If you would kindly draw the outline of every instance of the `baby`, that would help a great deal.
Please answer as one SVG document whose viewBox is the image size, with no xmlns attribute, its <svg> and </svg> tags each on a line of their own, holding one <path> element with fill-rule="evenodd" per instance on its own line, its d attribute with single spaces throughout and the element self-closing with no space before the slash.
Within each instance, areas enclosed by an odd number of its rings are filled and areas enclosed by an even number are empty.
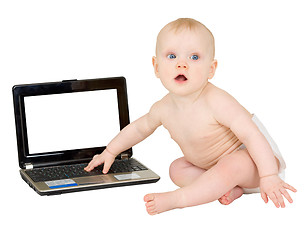
<svg viewBox="0 0 307 240">
<path fill-rule="evenodd" d="M 296 192 L 296 189 L 282 180 L 285 164 L 277 147 L 255 115 L 252 115 L 245 109 L 231 96 L 208 81 L 213 78 L 217 67 L 217 62 L 214 58 L 215 54 L 214 38 L 211 32 L 201 23 L 193 19 L 179 19 L 166 25 L 158 34 L 156 46 L 156 56 L 152 58 L 155 73 L 169 93 L 153 105 L 148 113 L 127 126 L 110 142 L 105 150 L 99 155 L 95 155 L 85 170 L 90 171 L 104 162 L 103 173 L 107 173 L 118 154 L 143 140 L 150 135 L 162 124 L 169 131 L 172 139 L 180 146 L 184 156 L 176 160 L 170 165 L 170 178 L 180 188 L 171 192 L 147 194 L 144 198 L 148 214 L 152 215 L 173 209 L 198 205 L 217 200 L 226 205 L 238 198 L 244 193 L 261 192 L 262 199 L 267 203 L 269 197 L 277 207 L 285 207 L 283 196 L 292 204 L 292 200 L 286 189 Z"/>
</svg>

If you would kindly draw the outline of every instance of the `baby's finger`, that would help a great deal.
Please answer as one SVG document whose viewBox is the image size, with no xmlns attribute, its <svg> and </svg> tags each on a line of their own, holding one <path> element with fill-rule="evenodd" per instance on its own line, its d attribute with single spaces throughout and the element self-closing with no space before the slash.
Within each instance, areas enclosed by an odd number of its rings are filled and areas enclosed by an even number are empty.
<svg viewBox="0 0 307 240">
<path fill-rule="evenodd" d="M 113 162 L 111 161 L 107 161 L 104 163 L 103 172 L 104 174 L 108 173 L 109 170 Z"/>
<path fill-rule="evenodd" d="M 288 192 L 284 189 L 282 189 L 280 190 L 284 197 L 291 203 L 294 201 L 292 199 Z"/>
<path fill-rule="evenodd" d="M 94 166 L 93 159 L 84 169 L 84 170 L 89 172 L 93 170 L 95 167 Z"/>
<path fill-rule="evenodd" d="M 281 208 L 285 208 L 285 205 L 284 200 L 281 193 L 280 192 L 276 192 L 275 195 L 279 204 L 280 204 Z"/>
<path fill-rule="evenodd" d="M 87 163 L 89 164 L 83 169 L 86 171 L 90 171 L 91 169 L 91 162 Z"/>
<path fill-rule="evenodd" d="M 293 187 L 290 185 L 286 183 L 284 183 L 283 186 L 288 189 L 292 191 L 293 192 L 297 192 L 297 190 Z"/>
<path fill-rule="evenodd" d="M 88 164 L 84 169 L 85 171 L 89 172 L 94 168 L 91 168 Z"/>
<path fill-rule="evenodd" d="M 274 193 L 270 193 L 272 194 L 269 194 L 269 197 L 277 208 L 279 208 L 279 204 L 277 198 Z"/>
<path fill-rule="evenodd" d="M 88 171 L 88 172 L 92 170 L 99 165 L 99 162 L 97 158 L 98 155 L 95 155 L 92 160 L 91 160 L 87 166 L 87 167 L 84 168 L 84 170 Z"/>
<path fill-rule="evenodd" d="M 265 203 L 268 203 L 268 198 L 266 194 L 262 191 L 261 192 L 261 196 Z"/>
</svg>

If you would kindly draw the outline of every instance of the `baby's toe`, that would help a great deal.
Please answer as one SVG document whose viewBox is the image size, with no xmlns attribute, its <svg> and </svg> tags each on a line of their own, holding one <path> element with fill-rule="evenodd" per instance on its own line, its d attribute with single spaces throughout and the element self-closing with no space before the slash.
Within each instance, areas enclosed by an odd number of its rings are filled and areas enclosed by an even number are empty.
<svg viewBox="0 0 307 240">
<path fill-rule="evenodd" d="M 228 199 L 225 195 L 223 196 L 219 199 L 218 199 L 220 203 L 224 205 L 228 205 L 229 204 L 229 200 Z"/>
<path fill-rule="evenodd" d="M 154 194 L 148 194 L 144 196 L 144 201 L 146 202 L 153 201 L 155 197 L 154 198 Z"/>
<path fill-rule="evenodd" d="M 145 207 L 150 207 L 155 206 L 155 201 L 149 201 L 148 202 L 147 201 L 145 205 L 147 206 Z"/>
<path fill-rule="evenodd" d="M 156 211 L 155 207 L 149 207 L 151 208 L 146 208 L 146 210 L 149 215 L 153 215 L 158 214 L 157 209 Z"/>
<path fill-rule="evenodd" d="M 151 207 L 146 206 L 146 210 L 148 213 L 148 214 L 152 215 L 157 214 L 157 211 L 155 206 L 149 206 Z"/>
</svg>

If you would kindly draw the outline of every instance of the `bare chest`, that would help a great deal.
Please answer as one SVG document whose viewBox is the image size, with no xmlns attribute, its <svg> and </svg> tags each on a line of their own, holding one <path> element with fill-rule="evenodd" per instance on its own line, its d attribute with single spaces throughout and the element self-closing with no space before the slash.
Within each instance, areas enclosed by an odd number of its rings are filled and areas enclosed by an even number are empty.
<svg viewBox="0 0 307 240">
<path fill-rule="evenodd" d="M 195 165 L 205 169 L 208 169 L 215 164 L 222 155 L 231 152 L 241 144 L 233 133 L 225 126 L 221 125 L 209 116 L 199 115 L 187 115 L 182 117 L 179 119 L 174 116 L 168 118 L 163 124 L 165 128 L 169 131 L 171 137 L 180 147 L 186 159 Z"/>
<path fill-rule="evenodd" d="M 170 114 L 163 122 L 163 126 L 169 131 L 171 138 L 181 146 L 182 145 L 199 143 L 213 133 L 216 127 L 213 119 L 210 115 L 205 112 L 181 112 L 179 113 Z"/>
</svg>

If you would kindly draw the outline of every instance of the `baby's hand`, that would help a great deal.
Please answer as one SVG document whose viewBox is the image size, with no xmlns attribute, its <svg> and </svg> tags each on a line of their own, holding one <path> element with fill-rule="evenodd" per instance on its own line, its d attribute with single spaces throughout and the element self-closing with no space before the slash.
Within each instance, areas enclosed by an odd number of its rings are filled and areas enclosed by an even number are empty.
<svg viewBox="0 0 307 240">
<path fill-rule="evenodd" d="M 88 172 L 89 172 L 93 170 L 96 167 L 104 163 L 103 172 L 105 174 L 108 172 L 115 159 L 115 156 L 111 154 L 108 150 L 104 150 L 101 154 L 97 155 L 95 155 L 91 161 L 88 165 L 88 166 L 83 169 Z"/>
<path fill-rule="evenodd" d="M 285 206 L 283 195 L 291 204 L 293 201 L 286 189 L 288 189 L 294 192 L 298 191 L 293 187 L 286 183 L 277 175 L 270 175 L 272 176 L 268 176 L 260 178 L 260 184 L 261 196 L 263 200 L 264 200 L 266 204 L 268 201 L 268 197 L 271 199 L 278 209 L 280 205 L 283 209 Z"/>
</svg>

